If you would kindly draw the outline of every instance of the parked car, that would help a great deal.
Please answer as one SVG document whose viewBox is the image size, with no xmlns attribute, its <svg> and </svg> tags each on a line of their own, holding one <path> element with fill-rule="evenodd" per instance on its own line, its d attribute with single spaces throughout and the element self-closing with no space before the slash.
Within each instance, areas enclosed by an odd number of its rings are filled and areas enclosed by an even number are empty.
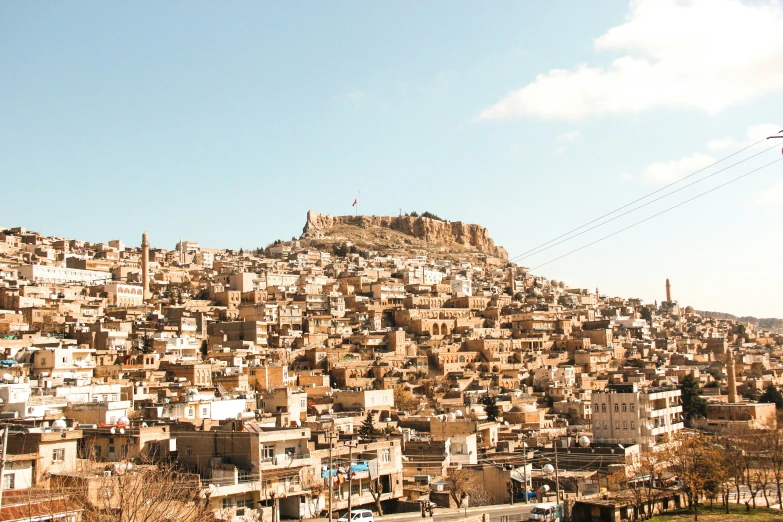
<svg viewBox="0 0 783 522">
<path fill-rule="evenodd" d="M 350 518 L 350 522 L 374 522 L 374 515 L 372 511 L 367 509 L 361 509 L 357 510 L 352 510 Z M 349 522 L 348 513 L 344 517 L 338 518 L 338 522 Z"/>
</svg>

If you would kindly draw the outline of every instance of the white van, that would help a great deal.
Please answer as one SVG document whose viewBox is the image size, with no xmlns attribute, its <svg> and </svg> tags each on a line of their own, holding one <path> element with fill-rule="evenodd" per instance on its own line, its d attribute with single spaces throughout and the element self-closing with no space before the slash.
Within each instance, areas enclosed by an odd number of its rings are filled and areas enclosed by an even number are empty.
<svg viewBox="0 0 783 522">
<path fill-rule="evenodd" d="M 528 520 L 531 521 L 560 522 L 563 520 L 563 506 L 555 503 L 543 503 L 535 505 L 531 512 Z"/>
<path fill-rule="evenodd" d="M 353 510 L 351 513 L 350 522 L 374 522 L 374 515 L 372 511 L 367 509 L 361 509 L 357 510 Z M 349 522 L 347 514 L 344 517 L 338 518 L 338 522 Z"/>
</svg>

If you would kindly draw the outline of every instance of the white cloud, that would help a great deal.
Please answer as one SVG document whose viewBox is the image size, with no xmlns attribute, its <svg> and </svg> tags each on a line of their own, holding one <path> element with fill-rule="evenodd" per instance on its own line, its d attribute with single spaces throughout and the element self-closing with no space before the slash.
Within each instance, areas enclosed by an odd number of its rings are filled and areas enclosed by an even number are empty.
<svg viewBox="0 0 783 522">
<path fill-rule="evenodd" d="M 759 195 L 758 201 L 759 203 L 770 204 L 776 204 L 783 203 L 783 179 L 776 184 L 768 188 Z"/>
<path fill-rule="evenodd" d="M 656 108 L 676 108 L 700 110 L 710 114 L 718 113 L 728 107 L 783 89 L 783 13 L 777 1 L 758 5 L 747 5 L 738 0 L 637 0 L 632 2 L 626 23 L 612 28 L 595 40 L 594 47 L 597 52 L 624 53 L 606 68 L 582 64 L 570 70 L 558 69 L 539 74 L 533 82 L 508 94 L 500 101 L 480 113 L 479 119 L 501 119 L 531 115 L 547 118 L 574 119 L 603 114 L 633 114 Z"/>
<path fill-rule="evenodd" d="M 558 145 L 554 152 L 558 154 L 565 152 L 567 149 L 569 144 L 581 138 L 581 132 L 577 131 L 573 131 L 569 132 L 565 132 L 558 135 L 555 139 L 556 144 Z"/>
<path fill-rule="evenodd" d="M 781 128 L 778 124 L 759 124 L 748 127 L 745 138 L 741 140 L 729 137 L 712 140 L 707 143 L 708 150 L 722 150 L 743 148 L 767 137 L 778 133 Z"/>
<path fill-rule="evenodd" d="M 678 160 L 657 162 L 650 165 L 643 170 L 642 175 L 643 179 L 648 183 L 654 184 L 665 183 L 670 183 L 707 166 L 711 164 L 715 161 L 711 156 L 700 153 L 695 153 L 687 157 Z"/>
</svg>

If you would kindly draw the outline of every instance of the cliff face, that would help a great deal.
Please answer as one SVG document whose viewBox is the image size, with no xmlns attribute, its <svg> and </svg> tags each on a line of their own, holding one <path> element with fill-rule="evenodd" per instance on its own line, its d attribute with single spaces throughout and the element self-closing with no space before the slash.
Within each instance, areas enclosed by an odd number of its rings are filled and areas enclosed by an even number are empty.
<svg viewBox="0 0 783 522">
<path fill-rule="evenodd" d="M 391 229 L 429 243 L 447 244 L 456 243 L 465 246 L 473 247 L 488 255 L 497 257 L 504 260 L 508 260 L 508 253 L 501 247 L 495 246 L 494 242 L 489 236 L 487 229 L 478 225 L 459 222 L 447 222 L 428 218 L 404 216 L 393 217 L 371 216 L 334 216 L 323 214 L 310 210 L 307 215 L 307 220 L 302 237 L 316 239 L 328 237 L 332 228 L 339 226 L 353 226 L 366 229 L 375 227 Z"/>
</svg>

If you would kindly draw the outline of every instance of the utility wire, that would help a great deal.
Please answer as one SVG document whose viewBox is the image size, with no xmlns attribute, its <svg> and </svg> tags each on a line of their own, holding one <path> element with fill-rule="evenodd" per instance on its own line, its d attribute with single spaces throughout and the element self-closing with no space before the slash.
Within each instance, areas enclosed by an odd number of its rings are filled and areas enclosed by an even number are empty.
<svg viewBox="0 0 783 522">
<path fill-rule="evenodd" d="M 779 146 L 774 144 L 773 146 L 733 164 L 677 189 L 613 217 L 594 226 L 561 240 L 528 254 L 522 254 L 515 259 L 518 261 L 538 254 L 556 246 L 607 224 L 622 217 L 670 196 L 713 177 L 723 172 Z M 617 209 L 613 213 L 621 210 Z M 581 228 L 588 225 L 584 224 Z M 589 223 L 595 222 L 595 219 Z M 571 234 L 569 233 L 563 235 Z"/>
<path fill-rule="evenodd" d="M 527 254 L 562 238 L 585 227 L 643 200 L 677 184 L 732 157 L 745 151 L 766 140 L 765 138 L 749 145 L 719 160 L 680 179 L 666 185 L 652 192 L 597 218 L 571 230 L 563 234 L 537 246 L 508 260 L 511 262 Z"/>
<path fill-rule="evenodd" d="M 564 254 L 539 265 L 530 270 L 535 270 L 586 248 L 609 238 L 670 211 L 721 188 L 752 174 L 782 160 L 782 157 L 769 163 L 730 180 L 713 188 L 681 202 L 664 210 L 612 233 Z"/>
</svg>

